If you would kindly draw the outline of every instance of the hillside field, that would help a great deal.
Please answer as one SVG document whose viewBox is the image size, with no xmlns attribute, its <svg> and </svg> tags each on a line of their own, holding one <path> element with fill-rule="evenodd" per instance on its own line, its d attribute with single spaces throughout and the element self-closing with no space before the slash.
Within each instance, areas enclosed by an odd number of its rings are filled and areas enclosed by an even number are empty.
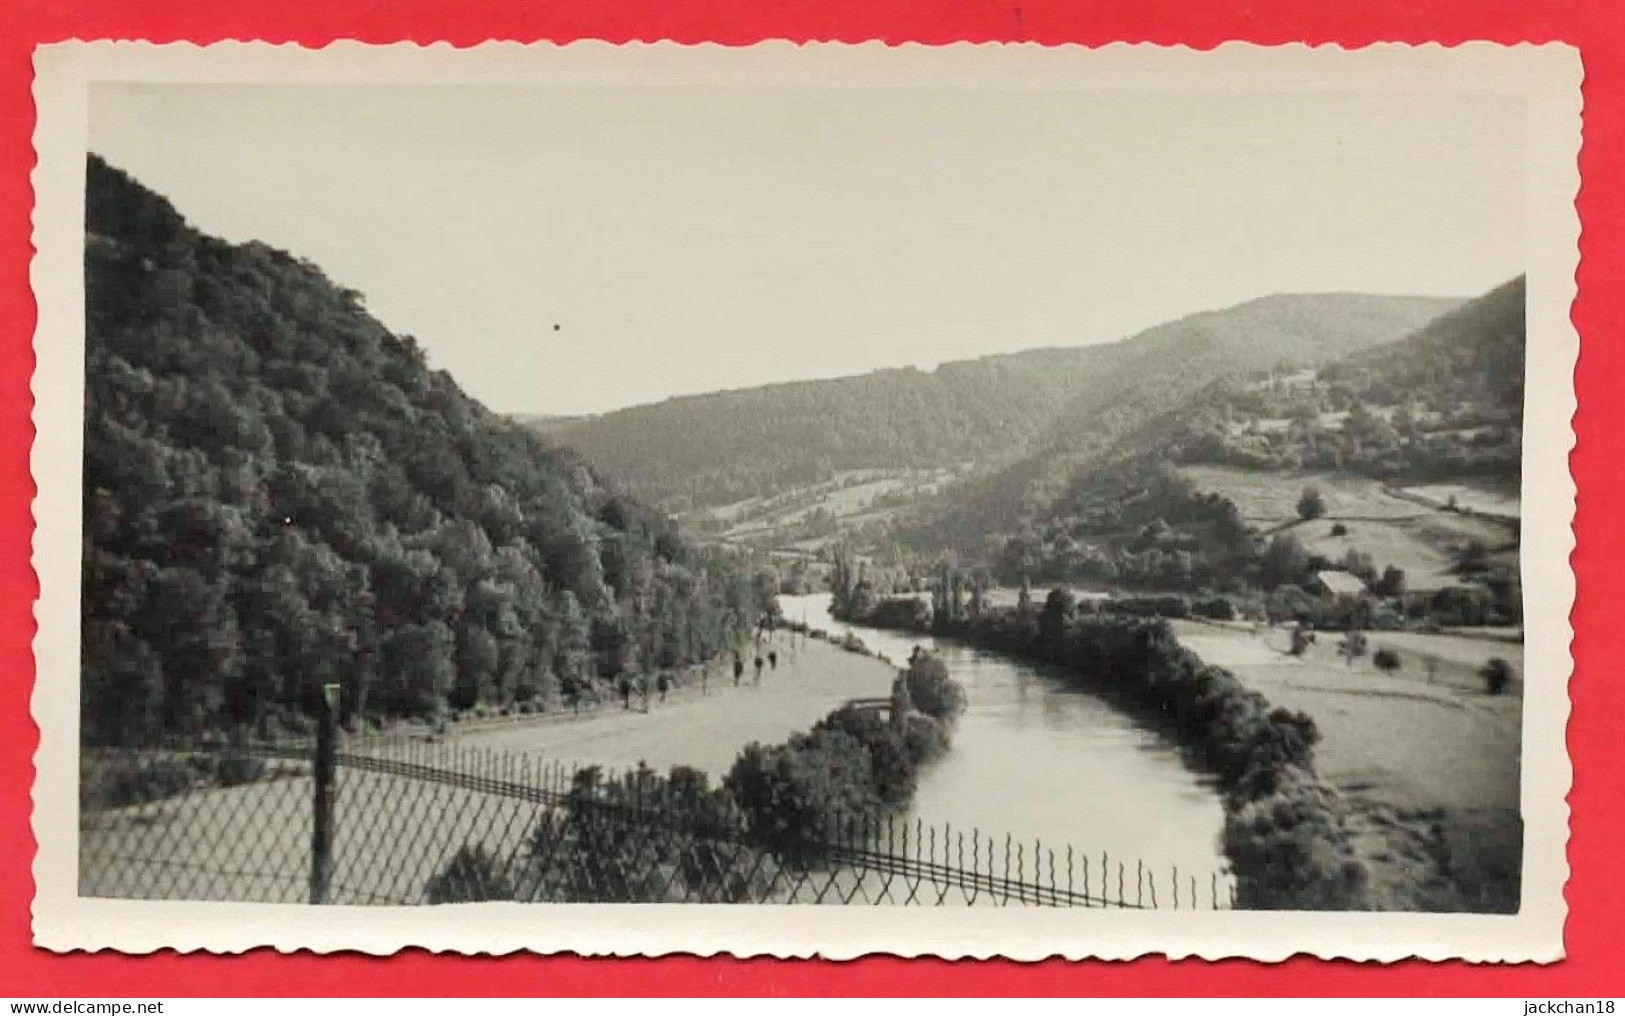
<svg viewBox="0 0 1625 1016">
<path fill-rule="evenodd" d="M 1214 466 L 1182 466 L 1179 470 L 1202 490 L 1220 493 L 1235 502 L 1246 522 L 1264 532 L 1292 532 L 1308 551 L 1337 563 L 1351 550 L 1370 555 L 1378 571 L 1392 565 L 1405 571 L 1407 589 L 1428 591 L 1460 582 L 1451 570 L 1456 557 L 1473 540 L 1489 547 L 1491 563 L 1517 565 L 1517 538 L 1510 526 L 1443 509 L 1444 498 L 1437 509 L 1394 495 L 1378 480 L 1346 474 L 1318 473 L 1275 473 Z M 1300 522 L 1296 506 L 1305 487 L 1319 488 L 1326 503 L 1326 514 L 1318 519 Z M 1333 536 L 1333 527 L 1342 525 L 1347 533 Z M 1507 498 L 1503 492 L 1498 503 L 1506 511 Z"/>
</svg>

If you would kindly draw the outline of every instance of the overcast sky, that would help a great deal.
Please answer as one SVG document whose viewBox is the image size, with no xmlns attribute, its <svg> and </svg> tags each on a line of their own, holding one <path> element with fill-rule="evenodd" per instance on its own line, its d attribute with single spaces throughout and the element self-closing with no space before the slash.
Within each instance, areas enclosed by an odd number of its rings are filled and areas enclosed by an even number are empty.
<svg viewBox="0 0 1625 1016">
<path fill-rule="evenodd" d="M 314 261 L 394 330 L 412 334 L 472 394 L 498 411 L 591 413 L 679 394 L 1119 338 L 1162 321 L 1272 293 L 1339 290 L 1472 296 L 1524 271 L 1523 108 L 1507 98 L 965 92 L 154 85 L 99 85 L 91 94 L 91 148 L 172 200 L 196 227 L 234 241 L 259 239 Z"/>
</svg>

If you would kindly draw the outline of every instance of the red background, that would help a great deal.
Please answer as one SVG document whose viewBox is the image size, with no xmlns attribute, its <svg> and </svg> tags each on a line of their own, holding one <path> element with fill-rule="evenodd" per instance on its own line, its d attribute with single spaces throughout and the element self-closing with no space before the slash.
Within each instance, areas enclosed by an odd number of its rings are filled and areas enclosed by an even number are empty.
<svg viewBox="0 0 1625 1016">
<path fill-rule="evenodd" d="M 0 0 L 0 996 L 89 996 L 644 993 L 676 994 L 985 993 L 1597 996 L 1625 994 L 1619 961 L 1625 934 L 1625 886 L 1618 855 L 1625 824 L 1617 730 L 1625 699 L 1604 634 L 1625 621 L 1625 540 L 1608 539 L 1609 505 L 1625 494 L 1625 406 L 1619 399 L 1625 356 L 1613 333 L 1625 309 L 1619 217 L 1624 208 L 1625 6 L 1602 0 L 1250 0 L 1104 0 L 1074 4 L 984 0 L 818 0 L 796 5 L 750 0 L 570 0 L 554 5 L 486 0 L 290 0 L 246 4 L 219 0 Z M 338 38 L 473 44 L 488 38 L 710 41 L 743 45 L 766 38 L 934 43 L 1021 40 L 1045 43 L 1139 41 L 1208 47 L 1230 39 L 1363 45 L 1373 42 L 1566 41 L 1579 46 L 1586 66 L 1580 295 L 1572 313 L 1580 333 L 1578 446 L 1570 461 L 1578 486 L 1573 706 L 1569 743 L 1575 768 L 1565 961 L 1548 967 L 1476 967 L 1459 963 L 1376 966 L 1297 959 L 1275 966 L 1245 962 L 1040 963 L 908 961 L 883 956 L 845 964 L 681 958 L 654 961 L 521 957 L 468 959 L 411 952 L 390 959 L 258 952 L 239 957 L 52 955 L 30 945 L 30 790 L 36 729 L 30 718 L 32 603 L 38 587 L 29 565 L 31 483 L 29 465 L 33 308 L 28 281 L 32 108 L 30 55 L 33 45 L 78 37 L 206 42 L 238 37 L 321 45 Z"/>
</svg>

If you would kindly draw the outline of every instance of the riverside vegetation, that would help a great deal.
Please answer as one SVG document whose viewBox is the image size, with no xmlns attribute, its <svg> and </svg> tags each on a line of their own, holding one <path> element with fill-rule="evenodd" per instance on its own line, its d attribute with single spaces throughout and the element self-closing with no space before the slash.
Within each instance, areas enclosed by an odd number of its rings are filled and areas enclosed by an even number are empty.
<svg viewBox="0 0 1625 1016">
<path fill-rule="evenodd" d="M 1055 665 L 1070 678 L 1132 703 L 1164 723 L 1219 780 L 1227 812 L 1222 845 L 1237 878 L 1237 906 L 1267 909 L 1367 909 L 1381 904 L 1368 890 L 1371 874 L 1355 850 L 1348 827 L 1354 817 L 1339 792 L 1317 779 L 1312 758 L 1319 731 L 1309 715 L 1275 707 L 1225 669 L 1209 665 L 1181 646 L 1164 620 L 1096 613 L 1062 588 L 1051 592 L 1040 609 L 1027 601 L 1014 608 L 955 609 L 947 602 L 933 614 L 916 600 L 888 599 L 854 612 L 856 583 L 836 591 L 835 615 L 855 623 L 933 632 L 990 649 Z"/>
<path fill-rule="evenodd" d="M 827 847 L 863 839 L 886 815 L 905 809 L 914 795 L 919 769 L 948 749 L 955 720 L 965 706 L 964 691 L 939 658 L 921 651 L 895 676 L 887 711 L 849 705 L 835 710 L 808 731 L 777 745 L 748 744 L 718 787 L 699 770 L 677 765 L 664 777 L 646 766 L 613 778 L 594 765 L 577 771 L 564 810 L 545 819 L 532 835 L 527 854 L 512 866 L 481 845 L 463 847 L 430 881 L 424 895 L 432 903 L 501 899 L 609 902 L 704 900 L 729 903 L 763 896 L 761 853 L 775 854 L 779 867 L 815 867 L 825 864 Z M 869 656 L 860 643 L 845 648 Z"/>
</svg>

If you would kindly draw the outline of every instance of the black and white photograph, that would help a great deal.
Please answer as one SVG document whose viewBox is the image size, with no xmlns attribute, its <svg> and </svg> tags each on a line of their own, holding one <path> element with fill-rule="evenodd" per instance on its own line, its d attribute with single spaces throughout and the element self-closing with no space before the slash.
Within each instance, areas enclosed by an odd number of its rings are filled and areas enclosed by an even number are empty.
<svg viewBox="0 0 1625 1016">
<path fill-rule="evenodd" d="M 66 265 L 73 308 L 56 399 L 64 412 L 59 511 L 35 510 L 70 545 L 41 579 L 78 608 L 40 632 L 65 646 L 35 712 L 64 772 L 64 904 L 254 928 L 257 913 L 330 928 L 490 920 L 636 924 L 690 904 L 740 930 L 759 920 L 883 947 L 887 928 L 1061 927 L 1048 950 L 1109 954 L 1110 920 L 1137 921 L 1136 951 L 1188 926 L 1232 956 L 1296 919 L 1351 920 L 1346 955 L 1478 955 L 1460 942 L 1562 917 L 1569 520 L 1571 214 L 1577 70 L 1560 51 L 1134 53 L 1004 54 L 925 55 L 963 79 L 870 51 L 841 78 L 842 48 L 752 59 L 654 48 L 611 76 L 437 73 L 396 49 L 387 73 L 340 75 L 342 53 L 289 56 L 287 75 L 224 73 L 242 53 L 179 53 L 178 74 L 81 75 L 83 124 L 51 163 L 82 222 L 35 266 Z M 615 50 L 535 53 L 531 65 L 617 66 Z M 1451 922 L 1410 933 L 1405 914 Z"/>
</svg>

